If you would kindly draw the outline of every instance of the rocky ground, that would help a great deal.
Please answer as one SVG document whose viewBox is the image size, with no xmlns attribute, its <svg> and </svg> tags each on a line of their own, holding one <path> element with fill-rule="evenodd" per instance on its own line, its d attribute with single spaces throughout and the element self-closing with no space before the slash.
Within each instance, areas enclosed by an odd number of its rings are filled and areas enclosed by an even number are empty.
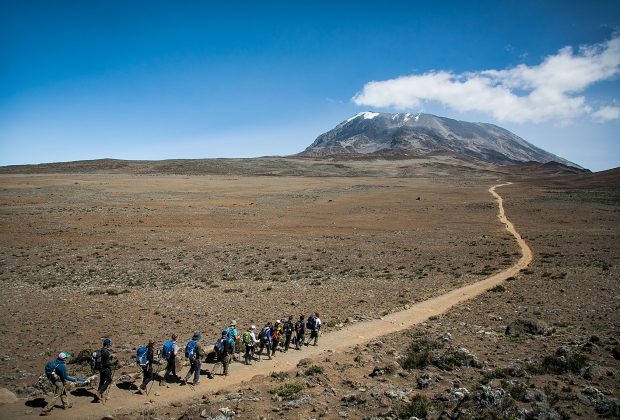
<svg viewBox="0 0 620 420">
<path fill-rule="evenodd" d="M 620 324 L 618 295 L 618 199 L 617 190 L 552 190 L 515 185 L 502 190 L 508 214 L 536 252 L 532 265 L 515 278 L 477 298 L 402 334 L 393 334 L 346 352 L 300 363 L 293 372 L 273 372 L 270 377 L 257 377 L 245 386 L 230 391 L 207 395 L 189 406 L 164 408 L 153 411 L 159 416 L 189 418 L 207 417 L 224 418 L 234 412 L 240 418 L 438 418 L 544 418 L 548 419 L 620 417 L 620 392 L 618 377 L 620 373 Z"/>
<path fill-rule="evenodd" d="M 120 354 L 128 363 L 136 347 L 152 337 L 161 342 L 174 331 L 185 341 L 197 329 L 214 340 L 232 318 L 242 326 L 319 310 L 329 331 L 348 319 L 361 320 L 376 317 L 466 283 L 474 282 L 509 265 L 518 258 L 516 246 L 495 219 L 496 209 L 485 186 L 470 182 L 359 178 L 277 178 L 77 175 L 31 176 L 3 176 L 0 197 L 1 226 L 0 277 L 6 298 L 1 302 L 0 336 L 4 344 L 0 361 L 0 385 L 19 391 L 36 380 L 46 359 L 63 350 L 73 353 L 99 346 L 103 337 L 112 337 Z"/>
<path fill-rule="evenodd" d="M 103 337 L 112 336 L 121 359 L 128 365 L 137 345 L 154 336 L 161 343 L 172 331 L 187 339 L 196 328 L 212 337 L 233 317 L 243 325 L 319 310 L 328 330 L 337 330 L 340 323 L 377 317 L 464 284 L 480 280 L 518 260 L 517 247 L 495 217 L 497 211 L 487 188 L 495 182 L 489 178 L 334 178 L 59 174 L 55 175 L 1 175 L 0 184 L 0 279 L 4 292 L 0 333 L 4 354 L 0 355 L 0 385 L 25 396 L 30 395 L 45 361 L 61 350 L 75 353 L 98 346 Z M 207 395 L 195 403 L 148 409 L 129 417 L 228 417 L 233 410 L 239 418 L 385 417 L 540 418 L 618 416 L 619 313 L 618 308 L 618 188 L 568 188 L 519 184 L 501 188 L 507 213 L 535 252 L 533 264 L 508 283 L 409 331 L 384 338 L 346 352 L 303 362 L 296 370 L 255 378 L 240 389 Z M 86 372 L 86 367 L 72 365 L 69 369 Z"/>
</svg>

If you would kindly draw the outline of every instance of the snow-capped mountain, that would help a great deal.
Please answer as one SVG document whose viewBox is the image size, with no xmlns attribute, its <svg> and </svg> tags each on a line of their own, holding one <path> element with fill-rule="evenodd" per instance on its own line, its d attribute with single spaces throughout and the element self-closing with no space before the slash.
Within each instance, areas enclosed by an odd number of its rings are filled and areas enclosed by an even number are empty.
<svg viewBox="0 0 620 420">
<path fill-rule="evenodd" d="M 362 112 L 337 125 L 334 129 L 321 135 L 305 150 L 299 155 L 319 157 L 338 155 L 396 155 L 421 156 L 435 152 L 446 152 L 459 154 L 496 164 L 511 164 L 532 161 L 544 163 L 552 161 L 579 168 L 579 166 L 533 145 L 507 130 L 493 124 L 465 122 L 428 114 L 399 113 L 395 114 L 371 112 Z"/>
</svg>

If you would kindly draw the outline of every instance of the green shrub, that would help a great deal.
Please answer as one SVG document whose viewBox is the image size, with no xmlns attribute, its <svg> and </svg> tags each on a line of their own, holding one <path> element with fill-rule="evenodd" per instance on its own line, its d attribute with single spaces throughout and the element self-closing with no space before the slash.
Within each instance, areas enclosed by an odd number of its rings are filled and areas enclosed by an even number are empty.
<svg viewBox="0 0 620 420">
<path fill-rule="evenodd" d="M 416 394 L 411 400 L 408 404 L 397 404 L 394 408 L 394 413 L 398 419 L 409 419 L 413 417 L 420 418 L 427 418 L 429 411 L 432 407 L 431 401 L 424 395 L 420 394 Z"/>
<path fill-rule="evenodd" d="M 538 374 L 564 374 L 570 372 L 574 374 L 579 374 L 582 369 L 586 366 L 588 359 L 586 356 L 579 353 L 573 353 L 566 357 L 554 355 L 546 356 L 540 364 L 530 365 L 528 369 L 531 373 Z"/>
<path fill-rule="evenodd" d="M 305 370 L 305 374 L 308 376 L 312 376 L 325 373 L 324 372 L 324 368 L 319 366 L 314 365 Z"/>
<path fill-rule="evenodd" d="M 270 390 L 271 394 L 279 396 L 283 398 L 289 398 L 299 393 L 304 387 L 302 383 L 289 383 L 280 387 Z"/>
<path fill-rule="evenodd" d="M 503 292 L 507 289 L 502 285 L 497 285 L 489 290 L 492 292 L 499 293 L 499 292 Z"/>
<path fill-rule="evenodd" d="M 432 350 L 440 347 L 439 343 L 435 341 L 426 339 L 420 339 L 413 342 L 406 353 L 406 357 L 402 364 L 404 369 L 420 369 L 424 368 L 430 364 L 432 360 Z"/>
</svg>

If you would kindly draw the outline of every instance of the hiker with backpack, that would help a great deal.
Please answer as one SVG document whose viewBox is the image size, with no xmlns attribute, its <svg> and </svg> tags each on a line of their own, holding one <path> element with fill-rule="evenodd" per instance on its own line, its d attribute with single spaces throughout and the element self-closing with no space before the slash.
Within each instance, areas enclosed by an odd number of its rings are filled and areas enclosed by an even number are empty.
<svg viewBox="0 0 620 420">
<path fill-rule="evenodd" d="M 293 321 L 293 315 L 289 315 L 288 320 L 284 323 L 283 327 L 283 331 L 285 338 L 284 348 L 284 352 L 288 351 L 291 341 L 292 335 L 295 329 Z"/>
<path fill-rule="evenodd" d="M 230 335 L 228 330 L 224 330 L 220 339 L 218 339 L 214 346 L 214 349 L 216 353 L 217 361 L 222 364 L 223 368 L 223 375 L 226 376 L 228 375 L 228 371 L 229 365 L 232 355 L 235 350 L 232 340 L 230 340 Z"/>
<path fill-rule="evenodd" d="M 106 392 L 111 384 L 113 375 L 113 368 L 118 365 L 118 360 L 114 359 L 110 350 L 112 346 L 112 339 L 106 338 L 103 342 L 103 347 L 95 352 L 93 356 L 94 360 L 94 368 L 100 372 L 100 380 L 97 393 L 94 402 L 104 402 L 107 400 L 107 396 Z"/>
<path fill-rule="evenodd" d="M 313 315 L 309 315 L 307 323 L 307 327 L 310 331 L 310 337 L 309 335 L 308 345 L 313 339 L 314 341 L 313 346 L 317 346 L 318 343 L 319 333 L 321 326 L 321 321 L 319 317 L 319 313 L 317 312 Z"/>
<path fill-rule="evenodd" d="M 269 320 L 266 325 L 262 328 L 259 334 L 260 347 L 258 356 L 258 360 L 261 360 L 262 353 L 264 348 L 268 349 L 267 350 L 267 355 L 270 361 L 272 359 L 271 352 L 271 341 L 272 343 L 271 332 L 272 324 Z"/>
<path fill-rule="evenodd" d="M 165 342 L 162 349 L 162 358 L 167 361 L 167 364 L 164 376 L 164 380 L 172 373 L 176 381 L 178 381 L 182 378 L 176 373 L 176 363 L 179 347 L 176 342 L 177 338 L 177 334 L 172 334 L 171 339 Z"/>
<path fill-rule="evenodd" d="M 245 346 L 245 352 L 244 356 L 245 364 L 247 365 L 251 364 L 252 359 L 253 361 L 254 355 L 255 345 L 260 342 L 256 338 L 255 334 L 256 326 L 252 325 L 249 329 L 244 332 L 243 337 L 243 342 Z"/>
<path fill-rule="evenodd" d="M 232 320 L 227 328 L 228 337 L 233 347 L 233 357 L 239 348 L 238 344 L 239 338 L 238 329 L 237 331 L 236 324 L 236 320 Z"/>
<path fill-rule="evenodd" d="M 142 394 L 147 388 L 148 383 L 154 379 L 153 366 L 154 362 L 158 364 L 161 362 L 155 360 L 154 347 L 155 342 L 150 339 L 147 346 L 142 346 L 137 349 L 136 359 L 136 363 L 141 367 L 143 374 L 143 380 L 141 384 L 137 393 Z"/>
<path fill-rule="evenodd" d="M 281 322 L 280 320 L 276 320 L 276 322 L 273 326 L 271 330 L 271 335 L 272 341 L 271 346 L 272 356 L 275 356 L 276 351 L 278 348 L 281 339 L 282 331 L 282 327 Z"/>
<path fill-rule="evenodd" d="M 184 379 L 181 380 L 181 385 L 185 385 L 193 373 L 194 376 L 193 383 L 194 387 L 200 383 L 201 365 L 201 361 L 207 356 L 200 343 L 201 336 L 200 332 L 196 331 L 193 336 L 188 342 L 185 348 L 185 357 L 190 363 L 190 369 L 187 373 Z M 211 377 L 210 371 L 207 376 Z"/>
<path fill-rule="evenodd" d="M 296 335 L 295 340 L 296 350 L 301 350 L 303 343 L 304 345 L 305 339 L 305 328 L 304 315 L 300 315 L 300 316 L 299 320 L 295 323 L 295 329 Z"/>
<path fill-rule="evenodd" d="M 48 415 L 54 407 L 56 402 L 60 397 L 63 409 L 68 409 L 72 407 L 68 400 L 68 386 L 67 382 L 75 383 L 76 382 L 84 382 L 84 378 L 76 378 L 68 376 L 65 363 L 70 356 L 68 353 L 61 352 L 57 358 L 48 362 L 45 367 L 45 372 L 46 376 L 50 381 L 54 387 L 53 392 L 53 398 L 45 407 L 41 413 L 42 416 Z"/>
</svg>

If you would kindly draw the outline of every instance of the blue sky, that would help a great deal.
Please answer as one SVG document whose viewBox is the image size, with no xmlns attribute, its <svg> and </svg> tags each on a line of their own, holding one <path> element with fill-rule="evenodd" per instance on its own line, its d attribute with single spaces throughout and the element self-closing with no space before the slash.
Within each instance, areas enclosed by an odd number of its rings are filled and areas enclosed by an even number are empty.
<svg viewBox="0 0 620 420">
<path fill-rule="evenodd" d="M 0 165 L 103 158 L 142 159 L 241 157 L 295 154 L 307 146 L 320 134 L 359 111 L 421 111 L 464 120 L 491 122 L 503 126 L 536 145 L 595 171 L 620 166 L 620 84 L 617 46 L 620 42 L 620 2 L 547 1 L 405 2 L 266 2 L 147 1 L 117 2 L 0 0 Z"/>
</svg>

